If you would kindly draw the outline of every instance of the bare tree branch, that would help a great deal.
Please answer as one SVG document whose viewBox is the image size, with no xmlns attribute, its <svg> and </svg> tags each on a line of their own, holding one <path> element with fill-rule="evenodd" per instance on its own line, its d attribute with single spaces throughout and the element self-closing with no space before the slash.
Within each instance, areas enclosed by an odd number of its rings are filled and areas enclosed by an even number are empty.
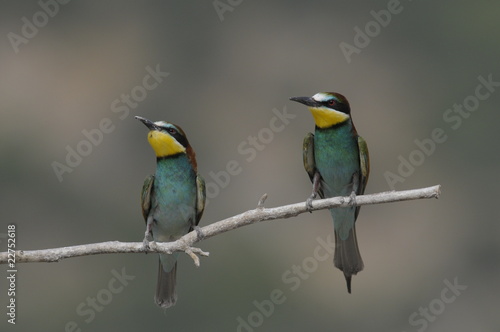
<svg viewBox="0 0 500 332">
<path fill-rule="evenodd" d="M 197 255 L 208 256 L 208 253 L 191 246 L 195 243 L 228 231 L 263 221 L 290 218 L 309 211 L 304 202 L 271 208 L 265 208 L 264 203 L 268 194 L 264 194 L 260 199 L 256 208 L 226 219 L 211 224 L 191 232 L 174 242 L 161 243 L 151 242 L 148 250 L 143 249 L 143 242 L 133 242 L 129 243 L 114 241 L 58 248 L 26 251 L 22 250 L 15 250 L 15 263 L 40 262 L 56 262 L 66 258 L 100 254 L 127 253 L 171 253 L 177 251 L 186 252 L 194 261 L 195 265 L 199 267 L 199 259 Z M 438 198 L 440 194 L 440 185 L 430 187 L 404 191 L 392 191 L 355 197 L 355 202 L 349 197 L 337 197 L 312 201 L 312 211 L 340 207 L 348 207 L 354 204 L 358 206 L 430 198 Z M 0 264 L 5 264 L 12 255 L 12 251 L 10 257 L 8 252 L 1 252 L 0 257 Z M 197 233 L 203 234 L 201 239 Z"/>
</svg>

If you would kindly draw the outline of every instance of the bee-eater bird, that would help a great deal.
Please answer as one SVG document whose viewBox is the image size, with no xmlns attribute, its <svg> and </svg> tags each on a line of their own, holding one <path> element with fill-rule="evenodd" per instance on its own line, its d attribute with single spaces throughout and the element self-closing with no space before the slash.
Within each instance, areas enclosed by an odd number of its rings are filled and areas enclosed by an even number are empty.
<svg viewBox="0 0 500 332">
<path fill-rule="evenodd" d="M 347 100 L 342 94 L 331 92 L 318 93 L 311 97 L 292 97 L 291 100 L 301 103 L 307 106 L 312 114 L 315 122 L 315 134 L 308 133 L 304 139 L 303 148 L 303 158 L 304 166 L 313 184 L 313 191 L 306 203 L 308 208 L 312 208 L 312 200 L 318 195 L 323 198 L 339 196 L 350 196 L 352 204 L 348 207 L 330 209 L 334 224 L 335 244 L 334 265 L 343 272 L 346 280 L 348 292 L 351 293 L 351 278 L 364 268 L 357 242 L 355 224 L 360 208 L 355 206 L 355 195 L 363 195 L 369 175 L 369 158 L 367 145 L 364 139 L 358 135 L 351 118 L 351 110 Z"/>
<path fill-rule="evenodd" d="M 194 151 L 190 145 L 183 130 L 179 126 L 163 121 L 154 122 L 141 117 L 134 117 L 149 127 L 148 140 L 156 155 L 157 165 L 155 174 L 147 177 L 142 188 L 141 199 L 142 214 L 146 222 L 144 245 L 148 246 L 149 239 L 160 242 L 169 242 L 174 241 L 196 228 L 204 211 L 205 201 L 205 183 L 203 179 L 197 172 L 197 165 Z M 168 308 L 176 303 L 177 297 L 175 288 L 178 253 L 159 255 L 159 269 L 155 300 L 156 304 L 164 308 Z"/>
</svg>

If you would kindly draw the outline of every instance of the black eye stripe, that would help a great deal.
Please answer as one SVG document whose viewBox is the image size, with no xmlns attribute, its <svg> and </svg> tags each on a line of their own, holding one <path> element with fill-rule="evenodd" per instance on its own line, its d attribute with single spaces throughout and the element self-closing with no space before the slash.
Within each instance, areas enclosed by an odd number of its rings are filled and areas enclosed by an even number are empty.
<svg viewBox="0 0 500 332">
<path fill-rule="evenodd" d="M 186 148 L 187 148 L 189 144 L 187 138 L 175 128 L 171 127 L 163 127 L 162 129 L 168 133 L 170 135 L 178 142 L 183 146 Z"/>
<path fill-rule="evenodd" d="M 333 108 L 338 111 L 342 112 L 346 114 L 350 114 L 350 109 L 349 105 L 341 101 L 334 99 L 330 99 L 328 100 L 321 103 L 321 104 L 327 107 L 332 108 Z"/>
</svg>

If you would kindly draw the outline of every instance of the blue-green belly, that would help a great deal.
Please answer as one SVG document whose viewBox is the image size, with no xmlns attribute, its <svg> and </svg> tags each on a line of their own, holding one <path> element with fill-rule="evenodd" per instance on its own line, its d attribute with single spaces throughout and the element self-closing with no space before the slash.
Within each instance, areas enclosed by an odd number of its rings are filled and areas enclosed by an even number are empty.
<svg viewBox="0 0 500 332">
<path fill-rule="evenodd" d="M 171 158 L 162 159 L 158 161 L 155 176 L 154 191 L 152 203 L 153 217 L 155 221 L 152 226 L 153 240 L 160 242 L 167 242 L 174 241 L 186 234 L 194 223 L 196 212 L 195 212 L 197 192 L 196 181 L 196 175 L 193 170 L 186 155 L 184 154 Z M 178 254 L 160 256 L 164 270 L 168 272 L 173 266 L 177 258 Z"/>
<path fill-rule="evenodd" d="M 349 196 L 353 189 L 353 174 L 359 174 L 360 169 L 359 154 L 359 150 L 357 142 L 357 138 L 352 135 L 350 126 L 345 125 L 337 128 L 322 130 L 316 130 L 314 140 L 315 161 L 317 169 L 322 177 L 322 188 L 325 198 L 339 196 Z M 331 209 L 330 211 L 334 221 L 334 227 L 341 239 L 346 240 L 350 230 L 353 226 L 355 221 L 355 207 L 339 208 Z"/>
</svg>

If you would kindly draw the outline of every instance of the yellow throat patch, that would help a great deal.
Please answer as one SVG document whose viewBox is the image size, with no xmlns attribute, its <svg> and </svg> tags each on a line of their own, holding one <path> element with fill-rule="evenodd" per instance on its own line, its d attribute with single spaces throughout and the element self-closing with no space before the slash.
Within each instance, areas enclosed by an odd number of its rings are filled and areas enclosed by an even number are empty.
<svg viewBox="0 0 500 332">
<path fill-rule="evenodd" d="M 186 149 L 170 135 L 156 130 L 153 130 L 148 133 L 148 140 L 158 158 L 171 156 L 180 153 L 185 153 Z"/>
<path fill-rule="evenodd" d="M 314 118 L 316 126 L 320 128 L 327 128 L 332 126 L 343 122 L 349 120 L 349 115 L 344 113 L 323 107 L 309 107 L 309 111 L 310 110 Z"/>
</svg>

